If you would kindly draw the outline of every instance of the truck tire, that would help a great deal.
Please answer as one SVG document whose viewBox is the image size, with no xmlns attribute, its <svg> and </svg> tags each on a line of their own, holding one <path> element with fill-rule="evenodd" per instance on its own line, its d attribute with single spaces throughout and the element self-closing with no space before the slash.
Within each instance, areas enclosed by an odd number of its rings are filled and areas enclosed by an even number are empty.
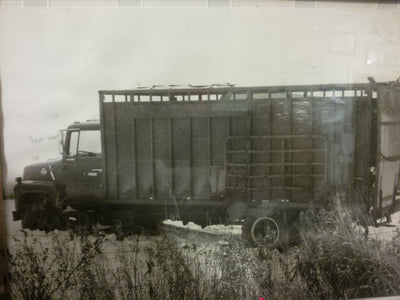
<svg viewBox="0 0 400 300">
<path fill-rule="evenodd" d="M 286 249 L 291 243 L 291 231 L 284 221 L 281 216 L 262 216 L 260 217 L 247 218 L 244 223 L 242 227 L 242 237 L 248 241 L 252 245 L 256 247 L 260 247 L 272 249 L 273 248 L 282 249 Z"/>
<path fill-rule="evenodd" d="M 38 223 L 36 218 L 32 212 L 30 211 L 26 211 L 23 215 L 21 220 L 22 222 L 22 228 L 25 229 L 35 230 L 38 229 Z"/>
<path fill-rule="evenodd" d="M 42 206 L 34 206 L 25 212 L 22 219 L 22 228 L 27 228 L 33 230 L 39 229 L 44 231 L 48 232 L 52 231 L 56 229 L 62 230 L 66 229 L 66 218 L 61 210 L 54 208 L 45 207 L 41 205 Z"/>
</svg>

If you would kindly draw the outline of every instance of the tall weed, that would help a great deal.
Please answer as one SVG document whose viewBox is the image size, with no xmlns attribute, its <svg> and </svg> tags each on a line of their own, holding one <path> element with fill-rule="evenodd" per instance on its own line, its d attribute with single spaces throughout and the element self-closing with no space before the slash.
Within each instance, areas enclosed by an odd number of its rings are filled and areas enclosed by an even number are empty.
<svg viewBox="0 0 400 300">
<path fill-rule="evenodd" d="M 341 202 L 337 201 L 335 210 L 325 213 L 318 226 L 303 233 L 303 243 L 295 252 L 293 271 L 295 275 L 300 277 L 305 289 L 319 298 L 337 299 L 400 295 L 400 258 L 398 254 L 400 247 L 399 239 L 395 239 L 390 245 L 373 238 L 368 238 L 362 230 L 353 223 L 347 210 L 342 207 Z"/>
<path fill-rule="evenodd" d="M 237 299 L 254 299 L 261 297 L 272 299 L 337 299 L 400 295 L 400 232 L 389 244 L 367 237 L 354 224 L 339 202 L 334 210 L 318 215 L 305 230 L 300 230 L 303 243 L 284 252 L 272 249 L 251 248 L 241 241 L 232 237 L 218 242 L 189 240 L 166 234 L 161 237 L 134 235 L 122 238 L 117 235 L 107 235 L 100 233 L 89 235 L 85 233 L 67 235 L 47 234 L 40 238 L 26 230 L 11 254 L 10 270 L 13 295 L 16 299 Z"/>
</svg>

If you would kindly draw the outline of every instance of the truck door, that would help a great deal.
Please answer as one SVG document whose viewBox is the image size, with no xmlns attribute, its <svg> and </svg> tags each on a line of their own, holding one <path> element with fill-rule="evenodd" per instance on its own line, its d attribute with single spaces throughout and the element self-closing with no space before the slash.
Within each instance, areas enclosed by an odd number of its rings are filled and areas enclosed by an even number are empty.
<svg viewBox="0 0 400 300">
<path fill-rule="evenodd" d="M 69 198 L 85 199 L 89 200 L 102 197 L 104 196 L 104 192 L 102 176 L 103 177 L 101 157 L 101 141 L 100 130 L 70 130 L 68 133 L 69 137 L 67 138 L 68 142 L 66 145 L 63 170 L 63 181 L 65 189 L 65 196 Z"/>
<path fill-rule="evenodd" d="M 398 203 L 400 199 L 396 199 L 399 186 L 400 150 L 400 84 L 384 85 L 378 85 L 377 116 L 377 167 L 377 176 L 376 180 L 377 184 L 377 195 L 376 206 L 380 216 L 388 215 L 392 212 L 398 211 Z"/>
</svg>

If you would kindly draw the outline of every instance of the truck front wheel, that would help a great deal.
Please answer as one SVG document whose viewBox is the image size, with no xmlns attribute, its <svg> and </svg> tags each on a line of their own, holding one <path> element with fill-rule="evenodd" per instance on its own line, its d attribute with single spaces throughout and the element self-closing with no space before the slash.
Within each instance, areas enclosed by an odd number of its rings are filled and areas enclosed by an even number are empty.
<svg viewBox="0 0 400 300">
<path fill-rule="evenodd" d="M 62 211 L 54 207 L 47 206 L 43 205 L 37 205 L 29 208 L 24 214 L 22 218 L 22 228 L 27 228 L 33 230 L 38 229 L 47 232 L 57 229 L 62 230 L 66 228 L 66 218 Z"/>
</svg>

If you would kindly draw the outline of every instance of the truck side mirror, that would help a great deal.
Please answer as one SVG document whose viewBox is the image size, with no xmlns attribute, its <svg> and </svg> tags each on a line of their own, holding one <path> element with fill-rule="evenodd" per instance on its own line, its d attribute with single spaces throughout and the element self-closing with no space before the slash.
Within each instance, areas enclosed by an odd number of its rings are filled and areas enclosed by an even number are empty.
<svg viewBox="0 0 400 300">
<path fill-rule="evenodd" d="M 64 154 L 65 152 L 65 131 L 63 130 L 59 130 L 58 135 L 58 150 L 60 154 Z"/>
</svg>

